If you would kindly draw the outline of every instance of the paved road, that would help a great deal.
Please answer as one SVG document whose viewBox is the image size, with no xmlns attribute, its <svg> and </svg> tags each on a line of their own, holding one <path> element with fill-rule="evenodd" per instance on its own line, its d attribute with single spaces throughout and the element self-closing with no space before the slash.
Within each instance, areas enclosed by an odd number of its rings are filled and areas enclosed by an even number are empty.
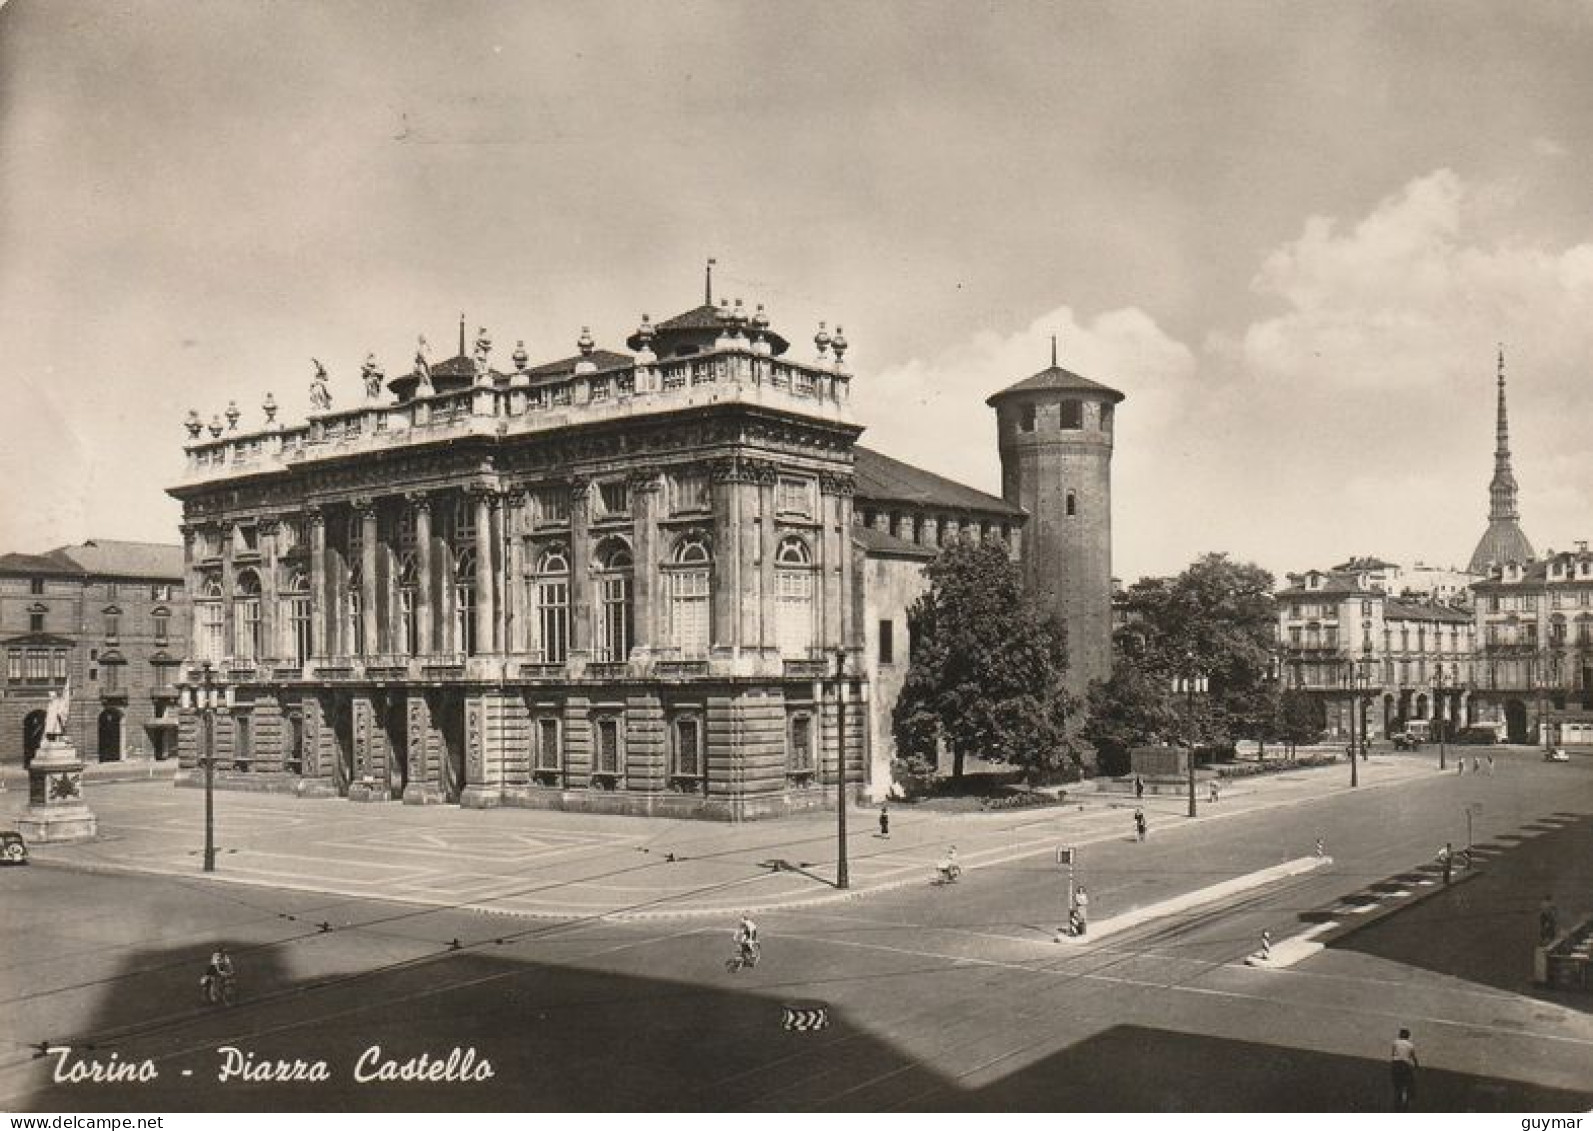
<svg viewBox="0 0 1593 1131">
<path fill-rule="evenodd" d="M 1552 888 L 1566 917 L 1593 912 L 1593 758 L 1555 767 L 1519 759 L 1493 778 L 1430 778 L 1408 788 L 1362 791 L 1303 806 L 1155 828 L 1146 845 L 1113 835 L 1088 849 L 1084 876 L 1122 910 L 1167 889 L 1274 863 L 1301 842 L 1324 834 L 1334 865 L 1235 900 L 1090 943 L 1052 941 L 1060 904 L 1058 870 L 1043 857 L 1021 856 L 970 872 L 956 887 L 902 886 L 850 902 L 761 915 L 766 957 L 756 970 L 725 973 L 729 921 L 588 919 L 555 922 L 323 895 L 41 867 L 0 873 L 6 910 L 0 1107 L 102 1109 L 626 1109 L 1383 1110 L 1387 1105 L 1386 1045 L 1401 1024 L 1414 1028 L 1424 1063 L 1419 1106 L 1434 1110 L 1584 1110 L 1592 1100 L 1585 1067 L 1593 1058 L 1593 1001 L 1535 993 L 1527 980 L 1537 901 Z M 1464 839 L 1463 806 L 1480 803 L 1475 838 L 1499 847 L 1480 874 L 1388 915 L 1287 970 L 1245 967 L 1263 928 L 1279 940 L 1314 926 L 1315 914 L 1429 861 L 1440 842 Z M 472 1047 L 496 1074 L 478 1082 L 353 1084 L 356 1061 L 372 1045 L 400 1058 Z M 68 1041 L 90 1060 L 151 1061 L 160 1076 L 147 1084 L 55 1084 L 29 1044 Z M 216 1084 L 220 1045 L 269 1059 L 325 1060 L 332 1081 Z M 245 1002 L 229 1012 L 194 1007 L 194 979 L 212 942 L 221 938 L 240 951 Z M 782 1004 L 826 1002 L 833 1026 L 815 1034 L 780 1029 Z"/>
</svg>

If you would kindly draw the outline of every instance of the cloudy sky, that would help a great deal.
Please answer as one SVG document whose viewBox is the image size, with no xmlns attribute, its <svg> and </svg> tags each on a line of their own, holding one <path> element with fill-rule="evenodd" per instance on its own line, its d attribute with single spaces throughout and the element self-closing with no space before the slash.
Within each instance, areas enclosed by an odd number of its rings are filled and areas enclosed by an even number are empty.
<svg viewBox="0 0 1593 1131">
<path fill-rule="evenodd" d="M 181 466 L 182 416 L 238 402 L 251 422 L 266 391 L 302 415 L 312 355 L 325 361 L 346 404 L 367 350 L 400 368 L 419 333 L 451 343 L 461 310 L 508 351 L 522 337 L 537 360 L 569 355 L 583 325 L 618 349 L 643 312 L 661 319 L 700 302 L 702 260 L 718 257 L 717 292 L 766 304 L 802 357 L 819 319 L 845 325 L 866 443 L 989 490 L 1000 482 L 987 394 L 1045 367 L 1055 332 L 1063 365 L 1125 391 L 1115 463 L 1115 568 L 1124 579 L 1175 570 L 1203 551 L 1226 550 L 1282 573 L 1372 552 L 1403 562 L 1464 563 L 1486 523 L 1496 342 L 1505 342 L 1524 528 L 1540 550 L 1593 535 L 1593 178 L 1593 4 L 1556 3 L 789 3 L 13 3 L 0 16 L 0 549 L 36 550 L 93 536 L 175 541 L 179 509 L 162 492 Z"/>
</svg>

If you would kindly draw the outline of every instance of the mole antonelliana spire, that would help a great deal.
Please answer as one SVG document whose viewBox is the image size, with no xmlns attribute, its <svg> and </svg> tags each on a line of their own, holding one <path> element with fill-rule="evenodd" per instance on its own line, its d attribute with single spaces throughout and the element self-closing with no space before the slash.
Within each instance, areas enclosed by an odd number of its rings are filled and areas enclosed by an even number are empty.
<svg viewBox="0 0 1593 1131">
<path fill-rule="evenodd" d="M 1512 561 L 1523 562 L 1531 560 L 1535 555 L 1531 545 L 1519 524 L 1518 485 L 1513 474 L 1509 442 L 1503 348 L 1501 344 L 1498 356 L 1496 445 L 1493 474 L 1489 488 L 1490 504 L 1488 525 L 1470 560 L 1469 571 L 1475 574 L 1487 574 L 1490 564 L 1501 564 Z"/>
</svg>

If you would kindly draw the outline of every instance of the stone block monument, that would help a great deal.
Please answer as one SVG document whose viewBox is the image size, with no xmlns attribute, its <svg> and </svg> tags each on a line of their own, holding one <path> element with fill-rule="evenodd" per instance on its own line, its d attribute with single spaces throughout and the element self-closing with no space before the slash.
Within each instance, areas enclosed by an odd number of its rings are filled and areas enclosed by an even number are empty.
<svg viewBox="0 0 1593 1131">
<path fill-rule="evenodd" d="M 97 819 L 83 798 L 83 763 L 66 732 L 70 708 L 71 690 L 69 681 L 60 692 L 52 693 L 46 716 L 44 737 L 29 767 L 29 805 L 16 819 L 17 830 L 29 841 L 37 843 L 81 841 L 97 837 Z"/>
</svg>

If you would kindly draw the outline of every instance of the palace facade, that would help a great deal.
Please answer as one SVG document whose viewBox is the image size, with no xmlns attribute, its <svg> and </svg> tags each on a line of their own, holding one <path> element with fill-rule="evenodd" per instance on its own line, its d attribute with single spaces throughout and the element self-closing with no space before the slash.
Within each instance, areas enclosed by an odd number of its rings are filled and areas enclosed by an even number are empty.
<svg viewBox="0 0 1593 1131">
<path fill-rule="evenodd" d="M 265 427 L 240 431 L 236 407 L 205 425 L 190 413 L 186 475 L 170 492 L 184 504 L 184 571 L 194 604 L 179 780 L 194 778 L 201 749 L 214 748 L 221 784 L 372 801 L 442 802 L 743 819 L 833 804 L 837 783 L 880 797 L 889 786 L 890 706 L 910 655 L 905 610 L 923 589 L 922 565 L 950 538 L 996 537 L 1021 554 L 1025 509 L 858 446 L 844 334 L 819 328 L 811 361 L 797 361 L 761 310 L 710 300 L 657 325 L 644 318 L 623 353 L 603 349 L 583 330 L 575 356 L 535 366 L 520 343 L 507 373 L 492 367 L 488 334 L 436 365 L 420 350 L 410 371 L 389 381 L 371 358 L 355 405 L 335 408 L 319 366 L 307 424 L 281 425 L 268 395 Z M 207 679 L 224 705 L 214 716 L 197 709 Z"/>
</svg>

